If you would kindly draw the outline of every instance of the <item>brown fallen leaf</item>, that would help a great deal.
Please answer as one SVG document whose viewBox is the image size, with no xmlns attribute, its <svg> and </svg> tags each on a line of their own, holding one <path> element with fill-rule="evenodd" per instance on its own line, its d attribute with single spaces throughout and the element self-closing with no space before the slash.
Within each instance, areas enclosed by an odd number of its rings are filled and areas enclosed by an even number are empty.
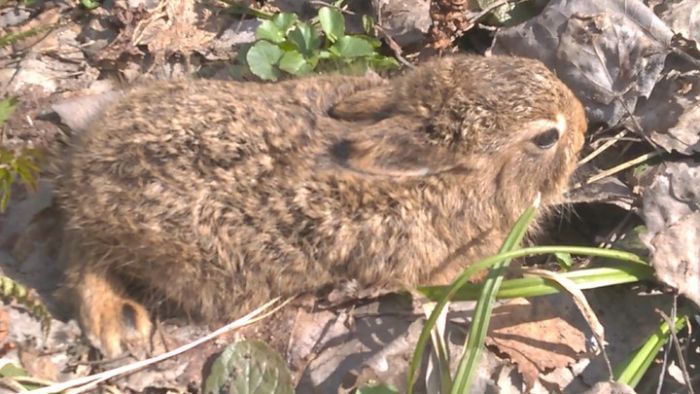
<svg viewBox="0 0 700 394">
<path fill-rule="evenodd" d="M 634 109 L 639 97 L 647 97 L 660 77 L 669 48 L 673 33 L 641 0 L 552 0 L 538 16 L 518 25 L 498 31 L 492 49 L 493 53 L 517 55 L 539 59 L 556 71 L 558 76 L 572 89 L 583 102 L 590 122 L 614 125 Z"/>
<path fill-rule="evenodd" d="M 56 381 L 59 375 L 59 371 L 57 365 L 52 360 L 50 355 L 41 354 L 38 350 L 30 347 L 20 347 L 18 352 L 19 354 L 19 358 L 23 367 L 27 372 L 29 376 L 49 381 Z"/>
<path fill-rule="evenodd" d="M 496 348 L 501 353 L 506 355 L 515 363 L 527 386 L 532 388 L 540 373 L 557 368 L 565 367 L 575 362 L 586 349 L 586 336 L 579 328 L 581 319 L 576 307 L 567 297 L 557 296 L 553 297 L 543 297 L 531 300 L 520 298 L 513 299 L 494 309 L 489 332 L 485 344 Z"/>
<path fill-rule="evenodd" d="M 155 58 L 155 65 L 163 62 L 167 56 L 176 52 L 186 56 L 192 52 L 208 47 L 208 43 L 214 38 L 215 34 L 201 28 L 198 23 L 207 19 L 212 15 L 210 11 L 197 2 L 186 0 L 166 0 L 161 2 L 157 8 L 152 11 L 149 17 L 139 22 L 134 31 L 132 38 L 133 46 L 146 45 L 150 52 Z"/>
<path fill-rule="evenodd" d="M 664 169 L 647 189 L 644 194 L 643 216 L 648 230 L 647 234 L 642 235 L 641 239 L 651 250 L 651 262 L 659 279 L 677 290 L 700 306 L 700 250 L 697 246 L 700 242 L 700 211 L 697 206 L 700 202 L 700 164 L 689 162 L 664 163 Z"/>
<path fill-rule="evenodd" d="M 637 118 L 645 133 L 653 142 L 669 152 L 674 151 L 687 155 L 691 155 L 700 151 L 700 135 L 696 127 L 700 121 L 700 71 L 694 69 L 683 72 L 679 71 L 685 64 L 680 61 L 669 61 L 666 66 L 668 70 L 662 79 L 657 83 L 648 99 L 641 99 L 635 113 Z"/>
<path fill-rule="evenodd" d="M 700 23 L 700 3 L 695 0 L 676 0 L 674 1 L 661 1 L 652 8 L 659 16 L 675 33 L 680 34 L 687 39 L 695 41 L 696 47 L 700 41 L 700 31 L 697 27 Z"/>
<path fill-rule="evenodd" d="M 9 324 L 10 326 L 9 316 L 7 312 L 4 307 L 0 309 L 0 344 L 4 344 L 9 332 Z"/>
</svg>

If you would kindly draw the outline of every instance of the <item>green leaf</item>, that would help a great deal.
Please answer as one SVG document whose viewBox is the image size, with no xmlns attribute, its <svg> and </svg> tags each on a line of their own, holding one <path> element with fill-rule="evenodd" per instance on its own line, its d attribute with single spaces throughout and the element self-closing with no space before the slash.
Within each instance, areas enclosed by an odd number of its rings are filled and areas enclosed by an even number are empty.
<svg viewBox="0 0 700 394">
<path fill-rule="evenodd" d="M 54 24 L 49 25 L 44 25 L 35 27 L 24 31 L 7 33 L 7 34 L 0 36 L 0 48 L 3 48 L 7 46 L 24 40 L 50 30 L 57 26 Z"/>
<path fill-rule="evenodd" d="M 353 35 L 353 36 L 361 39 L 366 41 L 375 48 L 377 48 L 381 47 L 382 43 L 380 40 L 374 37 L 362 34 L 356 34 L 358 35 Z"/>
<path fill-rule="evenodd" d="M 563 270 L 567 271 L 571 269 L 573 265 L 573 263 L 571 255 L 567 253 L 554 253 L 554 257 L 555 257 L 559 265 Z"/>
<path fill-rule="evenodd" d="M 89 10 L 95 9 L 101 5 L 99 1 L 93 0 L 80 0 L 81 5 Z"/>
<path fill-rule="evenodd" d="M 4 212 L 9 202 L 11 194 L 11 186 L 13 182 L 14 177 L 10 171 L 3 169 L 0 172 L 0 212 Z"/>
<path fill-rule="evenodd" d="M 209 374 L 204 383 L 204 394 L 210 394 L 292 394 L 294 390 L 290 373 L 283 359 L 266 344 L 259 341 L 243 341 L 228 345 L 213 363 Z"/>
<path fill-rule="evenodd" d="M 374 28 L 375 22 L 374 24 L 374 19 L 369 15 L 364 14 L 363 16 L 362 14 L 362 22 L 363 30 L 368 34 L 372 34 Z"/>
<path fill-rule="evenodd" d="M 261 24 L 256 30 L 256 39 L 261 40 L 266 40 L 275 43 L 279 43 L 285 41 L 285 36 L 284 31 L 279 28 L 276 24 L 269 20 L 264 20 Z"/>
<path fill-rule="evenodd" d="M 263 20 L 261 24 L 256 31 L 256 38 L 259 40 L 267 40 L 271 42 L 279 44 L 285 41 L 287 34 L 287 32 L 298 19 L 297 15 L 292 13 L 279 13 L 274 15 L 272 19 L 268 20 Z"/>
<path fill-rule="evenodd" d="M 374 53 L 374 49 L 370 42 L 361 38 L 353 36 L 343 36 L 329 48 L 329 51 L 340 57 L 349 58 L 369 56 Z"/>
<path fill-rule="evenodd" d="M 370 58 L 370 66 L 374 69 L 378 71 L 391 70 L 399 68 L 400 65 L 396 59 L 392 57 L 383 56 L 379 55 L 375 55 Z"/>
<path fill-rule="evenodd" d="M 505 272 L 512 259 L 505 259 L 492 267 L 483 283 L 481 292 L 475 308 L 468 338 L 464 346 L 462 356 L 451 389 L 451 393 L 456 394 L 468 392 L 475 375 L 483 351 L 485 347 L 484 342 L 486 336 L 497 294 L 504 279 Z M 534 218 L 539 202 L 526 209 L 510 231 L 502 245 L 499 253 L 508 252 L 518 248 L 530 222 Z"/>
<path fill-rule="evenodd" d="M 318 50 L 321 42 L 317 32 L 312 26 L 306 23 L 300 24 L 288 34 L 288 40 L 294 44 L 298 51 L 307 56 Z"/>
<path fill-rule="evenodd" d="M 19 377 L 28 376 L 27 371 L 22 368 L 13 364 L 7 362 L 0 370 L 0 377 Z"/>
<path fill-rule="evenodd" d="M 489 257 L 474 263 L 464 270 L 447 289 L 430 289 L 429 298 L 434 299 L 439 298 L 438 302 L 422 330 L 414 351 L 409 368 L 407 381 L 409 394 L 413 392 L 413 383 L 427 344 L 430 335 L 430 331 L 435 324 L 441 310 L 445 308 L 449 300 L 454 300 L 459 290 L 464 288 L 469 277 L 479 271 L 499 263 L 504 260 L 542 254 L 555 253 L 560 252 L 620 260 L 638 265 L 635 269 L 627 274 L 623 272 L 627 279 L 623 278 L 620 283 L 634 281 L 638 278 L 643 279 L 651 278 L 653 272 L 647 263 L 638 256 L 625 251 L 586 247 L 568 246 L 540 246 L 514 250 Z M 610 280 L 609 273 L 604 272 L 602 282 L 588 288 L 605 286 L 605 282 L 617 282 L 617 278 Z M 543 289 L 535 289 L 532 295 L 542 295 L 549 290 Z M 505 298 L 515 296 L 511 294 L 501 294 Z M 466 295 L 460 299 L 470 299 L 472 295 Z M 554 293 L 556 289 L 552 289 L 550 294 Z M 425 293 L 427 288 L 420 289 Z M 520 287 L 521 283 L 513 287 Z M 575 271 L 570 275 L 576 275 Z M 525 286 L 533 285 L 529 283 Z"/>
<path fill-rule="evenodd" d="M 0 125 L 3 125 L 12 114 L 15 110 L 17 105 L 17 97 L 9 97 L 0 101 Z"/>
<path fill-rule="evenodd" d="M 322 7 L 319 11 L 318 15 L 322 30 L 331 42 L 335 42 L 345 35 L 345 23 L 343 15 L 337 9 L 329 7 Z"/>
<path fill-rule="evenodd" d="M 616 262 L 616 267 L 603 267 L 579 270 L 563 273 L 562 276 L 577 284 L 579 289 L 583 290 L 643 281 L 653 279 L 654 271 L 650 265 L 636 263 Z M 542 296 L 559 293 L 561 289 L 558 285 L 549 279 L 538 277 L 528 277 L 508 280 L 504 281 L 497 295 L 497 299 L 523 298 Z M 458 290 L 453 297 L 452 301 L 469 301 L 478 299 L 482 286 L 478 284 L 467 284 Z M 417 289 L 431 301 L 439 301 L 449 290 L 449 286 L 424 286 Z M 532 248 L 518 250 L 521 251 L 532 251 Z M 542 253 L 533 253 L 534 256 Z M 564 247 L 551 247 L 561 249 Z"/>
<path fill-rule="evenodd" d="M 397 394 L 400 392 L 392 386 L 388 385 L 380 384 L 382 385 L 376 385 L 361 387 L 356 390 L 355 394 Z"/>
<path fill-rule="evenodd" d="M 614 377 L 617 382 L 625 384 L 633 388 L 637 385 L 652 364 L 661 348 L 668 342 L 672 331 L 670 325 L 664 320 L 655 332 L 651 334 L 641 347 L 637 351 L 615 367 L 614 372 Z M 673 331 L 677 332 L 683 329 L 688 323 L 688 316 L 683 315 L 676 318 Z"/>
<path fill-rule="evenodd" d="M 280 61 L 279 66 L 280 69 L 294 75 L 304 75 L 309 73 L 314 69 L 307 61 L 302 54 L 297 51 L 289 51 L 285 52 Z"/>
<path fill-rule="evenodd" d="M 224 10 L 226 13 L 234 15 L 243 16 L 252 16 L 262 20 L 268 20 L 273 18 L 274 14 L 270 13 L 260 10 L 256 9 L 244 4 L 239 4 L 231 2 L 226 2 L 228 5 Z"/>
<path fill-rule="evenodd" d="M 466 284 L 469 278 L 474 274 L 485 268 L 493 266 L 495 271 L 499 271 L 510 262 L 513 256 L 507 256 L 507 252 L 514 253 L 511 249 L 520 242 L 529 223 L 535 215 L 537 203 L 525 210 L 525 211 L 516 222 L 502 245 L 499 255 L 489 257 L 478 261 L 470 265 L 451 283 L 447 292 L 437 303 L 425 324 L 418 339 L 409 367 L 407 378 L 407 394 L 413 394 L 413 384 L 423 356 L 431 331 L 435 325 L 439 316 L 457 291 Z M 474 356 L 473 352 L 479 352 L 483 345 L 478 338 L 471 338 L 475 336 L 480 337 L 476 321 L 477 311 L 475 311 L 475 320 L 472 324 L 468 341 L 466 345 L 472 349 L 464 352 L 452 390 L 459 386 L 466 387 L 471 376 L 465 363 Z M 500 285 L 500 281 L 494 285 L 493 280 L 489 281 L 494 276 L 491 272 L 482 289 L 482 296 L 486 295 L 494 299 Z M 486 312 L 492 304 L 480 302 L 477 306 L 481 305 L 481 313 Z M 480 313 L 479 317 L 480 323 L 488 323 L 488 319 L 484 320 Z M 480 346 L 470 347 L 474 342 L 479 342 Z M 472 357 L 464 357 L 471 353 Z"/>
<path fill-rule="evenodd" d="M 256 43 L 249 49 L 246 55 L 246 60 L 252 73 L 264 80 L 270 80 L 274 81 L 278 79 L 279 75 L 276 65 L 284 53 L 279 47 L 267 41 L 261 40 Z"/>
<path fill-rule="evenodd" d="M 279 28 L 279 30 L 286 34 L 290 27 L 298 20 L 298 16 L 293 13 L 287 13 L 283 12 L 277 14 L 272 18 L 272 22 Z"/>
</svg>

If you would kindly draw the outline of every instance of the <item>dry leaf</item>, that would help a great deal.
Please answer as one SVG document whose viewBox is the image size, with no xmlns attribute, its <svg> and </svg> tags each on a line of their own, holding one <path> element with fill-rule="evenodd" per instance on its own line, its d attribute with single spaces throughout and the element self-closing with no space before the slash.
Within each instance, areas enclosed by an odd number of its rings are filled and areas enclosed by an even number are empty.
<svg viewBox="0 0 700 394">
<path fill-rule="evenodd" d="M 9 316 L 7 312 L 4 307 L 0 309 L 0 344 L 4 344 L 9 332 L 10 321 L 9 320 Z"/>
<path fill-rule="evenodd" d="M 700 3 L 696 0 L 676 0 L 672 1 L 664 1 L 660 4 L 654 7 L 655 13 L 676 33 L 681 35 L 687 39 L 694 40 L 697 47 L 700 42 L 700 7 Z"/>
<path fill-rule="evenodd" d="M 697 126 L 700 122 L 700 70 L 690 70 L 686 72 L 677 71 L 680 65 L 674 62 L 666 66 L 671 69 L 654 88 L 649 98 L 641 100 L 635 112 L 639 123 L 650 139 L 667 151 L 675 151 L 689 156 L 700 151 L 700 131 Z"/>
<path fill-rule="evenodd" d="M 493 53 L 503 53 L 538 58 L 554 70 L 585 104 L 590 122 L 596 123 L 616 124 L 634 108 L 639 98 L 648 96 L 660 76 L 673 34 L 671 30 L 639 0 L 552 0 L 540 15 L 526 22 L 498 32 L 492 49 Z"/>
<path fill-rule="evenodd" d="M 586 335 L 571 322 L 581 322 L 576 306 L 565 297 L 543 297 L 531 300 L 519 298 L 512 300 L 494 309 L 489 332 L 486 341 L 487 345 L 496 347 L 500 353 L 507 355 L 517 366 L 527 386 L 532 387 L 540 373 L 557 368 L 565 367 L 575 362 L 586 349 Z"/>
<path fill-rule="evenodd" d="M 40 355 L 36 349 L 26 347 L 24 348 L 20 348 L 19 353 L 19 358 L 23 367 L 28 373 L 28 375 L 37 378 L 52 381 L 57 380 L 59 373 L 57 365 L 54 363 L 49 355 Z"/>
<path fill-rule="evenodd" d="M 147 18 L 138 23 L 133 34 L 132 41 L 133 45 L 147 45 L 150 52 L 156 59 L 156 64 L 160 64 L 167 56 L 176 52 L 186 56 L 195 51 L 201 50 L 207 46 L 215 34 L 199 27 L 199 22 L 207 19 L 210 15 L 210 11 L 196 2 L 185 0 L 164 0 Z"/>
<path fill-rule="evenodd" d="M 649 233 L 643 235 L 642 239 L 650 249 L 652 254 L 651 262 L 659 279 L 677 290 L 700 306 L 700 233 L 700 164 L 692 162 L 672 162 L 664 164 L 665 170 L 659 174 L 644 195 L 643 215 Z"/>
</svg>

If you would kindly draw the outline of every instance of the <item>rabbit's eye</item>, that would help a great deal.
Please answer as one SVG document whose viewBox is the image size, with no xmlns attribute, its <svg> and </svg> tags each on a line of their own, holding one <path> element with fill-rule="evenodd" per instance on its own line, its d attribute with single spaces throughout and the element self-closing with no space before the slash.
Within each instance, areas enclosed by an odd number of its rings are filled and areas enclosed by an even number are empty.
<svg viewBox="0 0 700 394">
<path fill-rule="evenodd" d="M 533 141 L 536 146 L 541 149 L 549 149 L 555 145 L 559 138 L 559 130 L 556 128 L 550 128 L 544 132 L 534 137 Z"/>
</svg>

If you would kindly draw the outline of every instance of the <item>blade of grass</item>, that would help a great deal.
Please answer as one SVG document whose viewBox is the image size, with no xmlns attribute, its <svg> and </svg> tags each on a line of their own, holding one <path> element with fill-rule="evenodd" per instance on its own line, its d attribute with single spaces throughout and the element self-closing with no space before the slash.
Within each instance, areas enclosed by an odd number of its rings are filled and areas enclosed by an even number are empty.
<svg viewBox="0 0 700 394">
<path fill-rule="evenodd" d="M 484 341 L 487 333 L 491 315 L 497 294 L 503 280 L 503 276 L 512 259 L 507 259 L 493 266 L 484 282 L 475 310 L 469 333 L 453 384 L 451 393 L 456 394 L 466 393 L 472 382 L 484 345 Z M 511 231 L 502 246 L 499 252 L 508 252 L 519 246 L 526 233 L 529 224 L 535 215 L 539 201 L 536 204 L 526 210 Z"/>
<path fill-rule="evenodd" d="M 407 376 L 407 394 L 413 393 L 413 385 L 416 373 L 420 365 L 430 333 L 436 322 L 440 314 L 456 291 L 465 285 L 470 277 L 477 272 L 490 267 L 512 257 L 506 256 L 501 254 L 477 261 L 466 269 L 453 281 L 444 297 L 437 301 L 437 303 L 420 334 L 409 368 Z M 536 204 L 526 210 L 518 220 L 506 239 L 505 243 L 519 238 L 516 230 L 527 226 L 534 216 L 536 209 Z"/>
<path fill-rule="evenodd" d="M 450 374 L 449 349 L 445 342 L 444 336 L 447 319 L 447 310 L 445 309 L 438 319 L 435 326 L 431 332 L 431 339 L 436 351 L 437 371 L 439 378 L 439 392 L 446 393 L 450 390 L 452 383 Z M 432 311 L 435 303 L 427 303 L 423 305 L 424 314 L 428 317 Z M 430 382 L 426 379 L 426 386 L 430 387 Z"/>
<path fill-rule="evenodd" d="M 589 247 L 539 246 L 514 250 L 485 258 L 471 265 L 459 275 L 445 293 L 445 297 L 438 300 L 435 308 L 426 323 L 424 329 L 421 333 L 417 342 L 415 351 L 410 364 L 407 378 L 408 384 L 408 394 L 412 393 L 416 373 L 422 359 L 427 341 L 430 335 L 430 330 L 434 325 L 439 315 L 439 311 L 443 309 L 451 297 L 466 284 L 471 275 L 506 259 L 561 252 L 570 253 L 574 255 L 580 255 L 613 259 L 637 264 L 644 267 L 648 267 L 647 263 L 635 254 L 624 251 L 611 249 L 604 249 Z"/>
<path fill-rule="evenodd" d="M 653 268 L 642 264 L 627 264 L 617 267 L 603 267 L 579 270 L 563 273 L 562 276 L 574 282 L 582 290 L 611 286 L 648 280 L 653 278 Z M 508 280 L 504 280 L 496 296 L 497 299 L 507 299 L 519 297 L 534 297 L 555 294 L 560 292 L 558 285 L 549 279 L 537 277 L 531 277 Z M 452 301 L 469 301 L 477 299 L 482 288 L 482 284 L 466 284 L 453 296 Z M 449 288 L 448 286 L 424 286 L 417 289 L 431 301 L 437 301 L 446 294 Z"/>
<path fill-rule="evenodd" d="M 616 381 L 627 385 L 633 388 L 637 385 L 652 363 L 660 349 L 669 339 L 671 332 L 669 324 L 664 321 L 650 337 L 645 342 L 639 350 L 615 367 L 614 372 L 614 376 Z M 675 321 L 675 331 L 677 332 L 684 328 L 688 321 L 687 316 L 680 316 Z"/>
</svg>

